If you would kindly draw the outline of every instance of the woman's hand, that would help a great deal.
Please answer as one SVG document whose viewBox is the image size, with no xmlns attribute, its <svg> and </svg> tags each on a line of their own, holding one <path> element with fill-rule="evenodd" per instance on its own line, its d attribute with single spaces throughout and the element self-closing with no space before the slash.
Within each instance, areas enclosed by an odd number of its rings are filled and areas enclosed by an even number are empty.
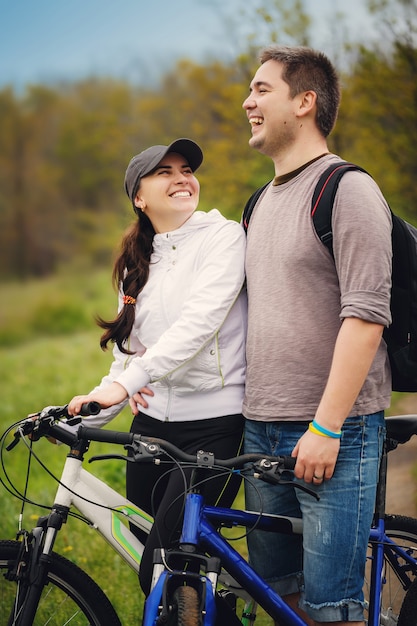
<svg viewBox="0 0 417 626">
<path fill-rule="evenodd" d="M 78 415 L 80 412 L 83 404 L 89 402 L 94 401 L 100 404 L 103 409 L 120 403 L 127 399 L 128 394 L 124 387 L 118 383 L 114 382 L 104 389 L 87 395 L 79 396 L 75 396 L 68 405 L 68 413 L 71 415 Z"/>
<path fill-rule="evenodd" d="M 129 399 L 129 402 L 133 415 L 138 415 L 139 413 L 138 405 L 144 408 L 148 408 L 148 404 L 146 400 L 143 396 L 147 395 L 150 396 L 154 396 L 154 392 L 148 387 L 143 387 Z"/>
</svg>

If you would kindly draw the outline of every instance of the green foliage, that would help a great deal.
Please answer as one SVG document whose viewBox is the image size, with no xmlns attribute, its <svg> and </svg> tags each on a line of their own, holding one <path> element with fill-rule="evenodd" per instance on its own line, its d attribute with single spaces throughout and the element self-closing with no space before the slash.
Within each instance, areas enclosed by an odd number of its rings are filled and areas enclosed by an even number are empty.
<svg viewBox="0 0 417 626">
<path fill-rule="evenodd" d="M 393 208 L 409 219 L 417 220 L 417 193 L 415 182 L 417 171 L 417 112 L 415 104 L 417 96 L 417 50 L 405 50 L 398 45 L 388 63 L 375 53 L 363 50 L 356 63 L 355 70 L 345 91 L 339 122 L 348 131 L 344 143 L 346 157 L 364 166 L 375 177 Z M 374 104 L 371 110 L 369 105 L 372 99 Z"/>
<path fill-rule="evenodd" d="M 362 165 L 374 176 L 393 209 L 411 221 L 417 222 L 417 190 L 415 184 L 417 172 L 417 43 L 417 6 L 414 0 L 400 0 L 395 3 L 385 0 L 368 1 L 369 8 L 379 19 L 378 23 L 379 39 L 371 46 L 362 45 L 357 49 L 355 60 L 344 80 L 343 96 L 338 125 L 335 133 L 337 149 L 344 157 Z"/>
</svg>

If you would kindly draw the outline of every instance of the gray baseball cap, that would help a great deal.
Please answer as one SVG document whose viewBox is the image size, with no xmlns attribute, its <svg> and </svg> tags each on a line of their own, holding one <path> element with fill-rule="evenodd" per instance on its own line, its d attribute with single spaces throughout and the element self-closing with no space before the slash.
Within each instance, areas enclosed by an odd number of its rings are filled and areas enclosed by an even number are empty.
<svg viewBox="0 0 417 626">
<path fill-rule="evenodd" d="M 198 144 L 191 140 L 186 138 L 180 138 L 171 143 L 169 146 L 161 145 L 152 146 L 132 158 L 127 168 L 125 176 L 124 184 L 127 194 L 133 203 L 141 178 L 152 172 L 168 152 L 174 152 L 184 156 L 193 172 L 196 171 L 203 161 L 203 154 L 201 149 Z"/>
</svg>

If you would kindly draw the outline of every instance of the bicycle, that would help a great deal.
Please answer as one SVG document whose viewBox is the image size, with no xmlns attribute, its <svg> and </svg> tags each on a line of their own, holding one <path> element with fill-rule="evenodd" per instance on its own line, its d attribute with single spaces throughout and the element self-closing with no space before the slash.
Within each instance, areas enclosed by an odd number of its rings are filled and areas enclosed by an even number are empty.
<svg viewBox="0 0 417 626">
<path fill-rule="evenodd" d="M 255 474 L 258 479 L 276 482 L 290 479 L 287 460 L 254 455 L 242 455 L 233 459 L 217 460 L 209 453 L 201 451 L 196 457 L 186 455 L 167 442 L 128 433 L 90 428 L 82 424 L 74 435 L 74 419 L 67 419 L 66 407 L 49 407 L 13 425 L 2 436 L 2 464 L 6 436 L 15 429 L 15 439 L 5 448 L 10 451 L 22 438 L 31 449 L 27 438 L 53 437 L 70 447 L 50 515 L 41 517 L 32 531 L 19 531 L 19 541 L 0 541 L 0 568 L 3 574 L 0 583 L 1 615 L 7 615 L 9 626 L 27 626 L 35 624 L 87 624 L 98 626 L 120 626 L 120 620 L 106 596 L 91 578 L 77 566 L 53 551 L 55 539 L 74 505 L 87 522 L 96 528 L 134 570 L 138 572 L 143 546 L 122 521 L 126 520 L 149 533 L 153 520 L 83 467 L 84 455 L 92 440 L 130 446 L 135 462 L 161 462 L 166 454 L 182 463 L 190 463 L 196 468 L 195 479 L 198 484 L 198 471 L 241 467 L 242 475 Z M 275 619 L 291 626 L 303 626 L 304 622 L 250 567 L 221 534 L 222 528 L 240 526 L 250 529 L 255 527 L 273 532 L 302 533 L 302 522 L 298 519 L 206 506 L 200 493 L 192 491 L 186 494 L 182 537 L 178 550 L 156 551 L 152 590 L 146 602 L 143 626 L 152 626 L 164 623 L 186 626 L 210 626 L 214 623 L 215 593 L 220 584 L 228 593 L 245 600 L 241 624 L 251 626 L 254 622 L 257 603 Z M 374 524 L 370 536 L 368 625 L 416 626 L 417 622 L 417 519 L 384 515 L 387 462 L 387 452 L 417 434 L 417 416 L 387 417 L 387 439 L 380 474 Z M 86 409 L 87 415 L 100 408 L 89 405 Z M 111 454 L 99 458 L 127 458 Z"/>
</svg>

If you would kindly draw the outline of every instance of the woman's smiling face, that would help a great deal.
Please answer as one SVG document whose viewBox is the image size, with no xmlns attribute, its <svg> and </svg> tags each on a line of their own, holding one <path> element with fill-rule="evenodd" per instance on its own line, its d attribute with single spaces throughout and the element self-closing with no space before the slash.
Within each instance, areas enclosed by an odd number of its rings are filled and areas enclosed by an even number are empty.
<svg viewBox="0 0 417 626">
<path fill-rule="evenodd" d="M 199 183 L 185 158 L 178 153 L 168 153 L 150 174 L 141 179 L 140 185 L 135 198 L 135 206 L 145 213 L 152 223 L 156 232 L 167 232 L 180 227 L 192 214 L 196 210 L 199 200 Z"/>
</svg>

